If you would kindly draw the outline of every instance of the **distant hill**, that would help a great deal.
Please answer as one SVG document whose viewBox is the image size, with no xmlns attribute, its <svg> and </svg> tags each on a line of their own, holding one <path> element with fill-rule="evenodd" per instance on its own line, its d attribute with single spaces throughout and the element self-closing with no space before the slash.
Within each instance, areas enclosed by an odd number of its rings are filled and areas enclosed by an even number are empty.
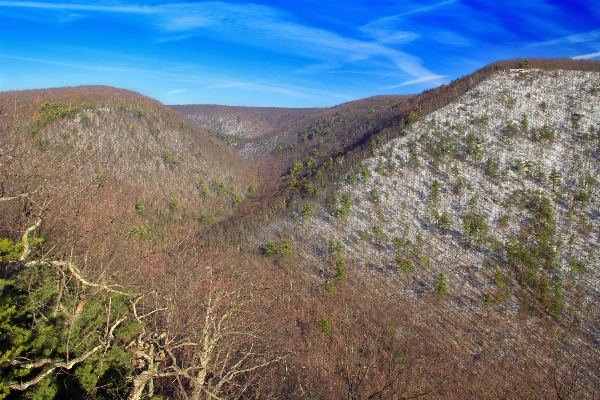
<svg viewBox="0 0 600 400">
<path fill-rule="evenodd" d="M 320 111 L 318 108 L 286 108 L 264 107 L 245 107 L 210 105 L 171 105 L 169 107 L 179 112 L 205 129 L 218 135 L 222 135 L 222 138 L 231 140 L 238 139 L 244 140 L 268 135 L 273 131 L 292 124 L 299 119 Z"/>
</svg>

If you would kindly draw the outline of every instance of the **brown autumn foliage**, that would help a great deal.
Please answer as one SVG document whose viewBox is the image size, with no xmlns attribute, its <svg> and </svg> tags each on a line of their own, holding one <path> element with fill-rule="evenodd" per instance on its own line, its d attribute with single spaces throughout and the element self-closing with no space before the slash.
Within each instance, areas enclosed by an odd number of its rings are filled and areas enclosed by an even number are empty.
<svg viewBox="0 0 600 400">
<path fill-rule="evenodd" d="M 204 128 L 217 134 L 226 134 L 240 136 L 242 140 L 257 137 L 271 137 L 280 132 L 291 129 L 312 114 L 321 112 L 320 108 L 288 108 L 266 107 L 251 107 L 208 105 L 170 105 L 169 107 L 179 112 L 187 118 Z"/>
<path fill-rule="evenodd" d="M 554 328 L 541 311 L 531 317 L 534 322 L 512 321 L 503 329 L 506 320 L 496 315 L 460 315 L 452 301 L 431 296 L 407 300 L 382 273 L 364 277 L 350 267 L 347 278 L 335 282 L 337 295 L 327 296 L 321 283 L 306 276 L 295 259 L 267 258 L 255 250 L 241 249 L 254 229 L 286 213 L 300 201 L 316 195 L 303 196 L 300 189 L 290 191 L 292 164 L 302 160 L 304 167 L 294 176 L 300 183 L 303 177 L 322 190 L 357 166 L 378 145 L 401 134 L 416 106 L 422 115 L 444 106 L 498 69 L 522 67 L 524 59 L 495 63 L 447 85 L 412 97 L 377 97 L 313 112 L 306 116 L 292 113 L 282 117 L 281 110 L 255 115 L 259 124 L 273 114 L 272 132 L 246 143 L 281 143 L 282 151 L 272 148 L 266 157 L 249 156 L 253 165 L 177 113 L 134 93 L 105 87 L 92 87 L 1 93 L 0 198 L 19 198 L 0 202 L 0 236 L 17 240 L 40 214 L 44 221 L 35 234 L 45 239 L 39 252 L 48 258 L 74 260 L 91 280 L 114 279 L 123 285 L 154 292 L 146 310 L 163 309 L 146 326 L 148 338 L 161 332 L 169 325 L 173 342 L 152 344 L 173 351 L 170 359 L 162 361 L 162 370 L 175 373 L 153 376 L 153 391 L 168 398 L 189 398 L 206 382 L 197 346 L 178 346 L 206 327 L 207 305 L 214 300 L 221 311 L 236 309 L 229 322 L 239 335 L 218 350 L 230 351 L 229 365 L 244 359 L 252 370 L 231 377 L 219 395 L 235 398 L 482 398 L 593 398 L 594 383 L 584 379 L 569 338 L 550 339 Z M 530 59 L 532 68 L 600 70 L 598 62 Z M 36 125 L 42 104 L 58 102 L 63 109 L 77 108 L 77 113 Z M 232 205 L 230 186 L 245 198 L 248 185 L 257 188 L 258 197 L 245 199 L 240 207 Z M 211 194 L 206 200 L 196 182 L 202 176 Z M 221 196 L 211 184 L 214 179 L 225 184 L 228 193 Z M 316 128 L 330 131 L 305 140 L 302 135 Z M 474 355 L 465 336 L 481 345 Z M 316 148 L 314 171 L 305 167 Z M 203 213 L 218 221 L 206 226 Z M 168 149 L 176 163 L 163 156 Z M 478 330 L 482 319 L 489 330 Z M 139 364 L 136 368 L 149 370 L 149 364 Z M 486 331 L 503 332 L 490 338 Z M 145 210 L 135 209 L 141 199 Z M 576 338 L 577 327 L 569 329 Z"/>
</svg>

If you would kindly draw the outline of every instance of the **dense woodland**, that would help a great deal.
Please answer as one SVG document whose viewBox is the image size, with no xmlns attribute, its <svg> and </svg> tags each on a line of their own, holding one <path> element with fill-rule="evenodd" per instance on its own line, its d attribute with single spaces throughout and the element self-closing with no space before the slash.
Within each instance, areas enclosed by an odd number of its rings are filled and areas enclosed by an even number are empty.
<svg viewBox="0 0 600 400">
<path fill-rule="evenodd" d="M 599 233 L 600 67 L 598 61 L 544 60 L 500 61 L 450 83 L 414 96 L 379 96 L 324 109 L 251 109 L 210 106 L 166 106 L 132 92 L 98 86 L 0 93 L 0 148 L 0 398 L 301 398 L 396 399 L 421 398 L 595 398 L 600 391 L 600 328 L 598 250 Z"/>
</svg>

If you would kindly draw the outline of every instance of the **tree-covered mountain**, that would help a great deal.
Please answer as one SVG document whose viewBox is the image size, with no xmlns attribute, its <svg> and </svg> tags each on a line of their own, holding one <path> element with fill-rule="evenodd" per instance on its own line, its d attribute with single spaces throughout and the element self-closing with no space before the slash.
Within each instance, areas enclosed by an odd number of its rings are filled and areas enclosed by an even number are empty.
<svg viewBox="0 0 600 400">
<path fill-rule="evenodd" d="M 1 93 L 2 123 L 0 135 L 0 251 L 2 295 L 0 299 L 0 398 L 238 398 L 593 398 L 598 392 L 600 351 L 598 242 L 599 238 L 600 62 L 565 60 L 511 60 L 492 64 L 470 75 L 415 96 L 381 96 L 323 109 L 252 109 L 211 106 L 165 106 L 131 92 L 101 86 Z"/>
<path fill-rule="evenodd" d="M 486 368 L 494 365 L 493 376 L 503 382 L 487 387 L 490 397 L 501 397 L 504 391 L 529 398 L 550 384 L 549 375 L 561 385 L 589 385 L 575 397 L 592 394 L 598 377 L 595 365 L 599 357 L 598 336 L 598 230 L 600 215 L 597 211 L 600 138 L 600 77 L 596 72 L 548 71 L 537 69 L 513 69 L 492 75 L 447 106 L 426 116 L 421 116 L 397 138 L 374 148 L 371 155 L 349 169 L 348 174 L 319 197 L 309 193 L 296 203 L 291 214 L 274 221 L 256 237 L 256 245 L 286 241 L 295 249 L 298 264 L 306 277 L 327 299 L 358 290 L 367 281 L 385 291 L 382 302 L 393 300 L 394 306 L 413 310 L 409 327 L 402 321 L 406 310 L 387 311 L 398 319 L 396 329 L 416 338 L 425 330 L 436 329 L 441 336 L 436 345 L 450 345 L 461 362 L 461 376 L 466 379 L 458 398 L 468 397 L 474 387 L 483 388 L 492 381 Z M 344 336 L 346 329 L 336 301 L 324 300 L 324 314 L 331 315 L 333 333 Z M 375 325 L 379 316 L 372 316 L 370 323 Z"/>
</svg>

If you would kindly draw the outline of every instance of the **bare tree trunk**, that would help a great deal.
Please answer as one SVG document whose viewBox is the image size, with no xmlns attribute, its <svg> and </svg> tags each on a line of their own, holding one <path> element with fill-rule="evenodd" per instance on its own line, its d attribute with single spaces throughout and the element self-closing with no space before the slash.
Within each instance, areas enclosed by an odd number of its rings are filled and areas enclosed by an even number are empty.
<svg viewBox="0 0 600 400">
<path fill-rule="evenodd" d="M 151 397 L 154 393 L 153 384 L 153 380 L 156 375 L 157 377 L 158 369 L 158 365 L 153 362 L 149 365 L 147 370 L 143 372 L 138 375 L 134 376 L 133 381 L 133 388 L 129 396 L 129 400 L 140 400 L 144 394 L 146 388 L 148 388 L 147 394 Z"/>
</svg>

